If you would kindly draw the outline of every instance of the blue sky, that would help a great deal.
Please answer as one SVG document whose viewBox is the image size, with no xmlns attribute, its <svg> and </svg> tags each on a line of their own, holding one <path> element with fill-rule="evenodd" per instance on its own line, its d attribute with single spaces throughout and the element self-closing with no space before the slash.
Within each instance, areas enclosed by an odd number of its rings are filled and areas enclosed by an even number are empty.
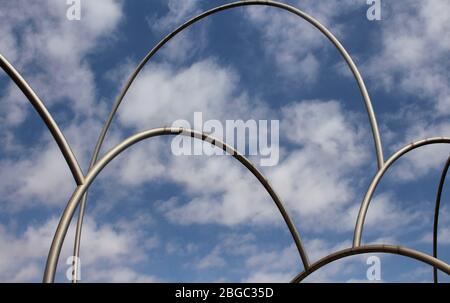
<svg viewBox="0 0 450 303">
<path fill-rule="evenodd" d="M 280 121 L 280 160 L 277 166 L 261 168 L 283 200 L 299 230 L 311 259 L 316 260 L 335 250 L 350 247 L 359 204 L 376 170 L 375 154 L 365 108 L 356 83 L 338 52 L 321 33 L 296 16 L 273 8 L 247 7 L 230 10 L 201 21 L 172 40 L 145 67 L 125 98 L 107 136 L 103 152 L 135 132 L 156 127 L 169 126 L 177 119 L 192 121 L 194 111 L 201 111 L 205 119 L 276 119 Z M 199 281 L 289 281 L 302 267 L 289 234 L 276 208 L 253 176 L 230 157 L 173 156 L 170 151 L 170 138 L 161 138 L 140 143 L 111 163 L 91 186 L 81 252 L 82 282 Z M 134 67 L 161 38 L 189 18 L 224 1 L 153 1 L 81 0 L 81 21 L 67 21 L 66 2 L 61 0 L 17 1 L 0 0 L 0 51 L 22 74 L 45 103 L 65 134 L 85 172 L 98 135 L 117 94 Z M 449 28 L 449 1 L 382 1 L 382 21 L 370 21 L 365 17 L 368 6 L 364 0 L 334 1 L 285 1 L 312 15 L 329 28 L 348 50 L 364 77 L 376 112 L 386 158 L 399 148 L 412 141 L 435 136 L 449 136 L 450 129 Z M 47 130 L 15 85 L 2 72 L 0 81 L 0 281 L 40 281 L 49 247 L 58 219 L 75 186 L 69 170 Z M 441 170 L 450 150 L 447 145 L 433 145 L 411 152 L 392 167 L 379 185 L 369 210 L 362 242 L 399 244 L 431 254 L 431 236 L 435 194 Z M 380 255 L 383 281 L 432 281 L 432 269 L 423 264 L 397 256 Z M 326 267 L 309 277 L 307 281 L 366 281 L 367 255 L 345 259 Z M 450 260 L 450 207 L 447 202 L 448 190 L 444 189 L 440 225 L 440 258 Z M 71 255 L 73 233 L 70 229 L 58 266 L 57 281 L 65 282 L 66 258 Z M 441 281 L 450 281 L 441 273 Z"/>
</svg>

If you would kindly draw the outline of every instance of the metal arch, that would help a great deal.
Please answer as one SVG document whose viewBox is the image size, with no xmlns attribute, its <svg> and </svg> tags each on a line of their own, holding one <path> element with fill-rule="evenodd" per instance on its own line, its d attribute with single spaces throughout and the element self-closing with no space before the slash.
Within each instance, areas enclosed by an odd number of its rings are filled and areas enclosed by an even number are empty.
<svg viewBox="0 0 450 303">
<path fill-rule="evenodd" d="M 84 175 L 78 163 L 78 162 L 69 145 L 58 125 L 54 120 L 50 113 L 47 109 L 44 104 L 30 86 L 9 61 L 4 56 L 0 54 L 0 66 L 15 83 L 17 86 L 23 93 L 39 115 L 42 120 L 45 124 L 52 135 L 65 159 L 78 186 L 84 183 Z"/>
<path fill-rule="evenodd" d="M 344 249 L 331 254 L 323 258 L 312 264 L 308 270 L 304 270 L 291 280 L 291 283 L 298 283 L 322 267 L 330 263 L 346 257 L 356 255 L 368 253 L 386 253 L 408 257 L 430 265 L 450 275 L 450 265 L 436 258 L 421 252 L 406 247 L 389 245 L 379 244 L 375 244 L 371 245 L 368 245 Z"/>
<path fill-rule="evenodd" d="M 356 80 L 363 98 L 368 115 L 374 141 L 378 167 L 378 169 L 383 169 L 384 161 L 381 139 L 376 118 L 368 92 L 363 79 L 358 69 L 349 54 L 336 37 L 324 26 L 319 21 L 300 10 L 290 5 L 274 1 L 253 1 L 239 1 L 219 6 L 204 12 L 189 20 L 183 24 L 166 36 L 155 46 L 147 54 L 132 73 L 116 100 L 101 131 L 92 156 L 89 168 L 91 168 L 96 162 L 105 137 L 111 123 L 123 99 L 131 85 L 139 73 L 155 53 L 164 45 L 180 32 L 204 18 L 219 12 L 236 7 L 256 5 L 269 6 L 279 8 L 295 14 L 308 22 L 325 35 L 332 43 L 343 57 L 353 74 Z M 74 256 L 77 258 L 80 254 L 80 246 L 82 225 L 87 197 L 87 191 L 81 200 L 79 215 L 77 223 L 74 245 Z M 74 275 L 73 282 L 76 282 Z"/>
<path fill-rule="evenodd" d="M 378 166 L 380 170 L 384 164 L 384 160 L 381 141 L 378 126 L 372 104 L 366 87 L 363 79 L 358 69 L 349 54 L 336 37 L 324 26 L 317 20 L 300 10 L 290 5 L 274 1 L 250 0 L 252 1 L 240 1 L 227 4 L 206 11 L 187 21 L 165 37 L 147 54 L 134 71 L 129 78 L 115 102 L 102 130 L 93 154 L 92 163 L 95 163 L 107 132 L 117 110 L 131 85 L 139 73 L 150 59 L 158 50 L 179 33 L 193 24 L 210 15 L 232 8 L 244 6 L 259 5 L 276 7 L 290 12 L 302 18 L 318 29 L 321 32 L 332 42 L 344 59 L 351 70 L 357 82 L 364 100 L 372 130 L 377 158 Z"/>
<path fill-rule="evenodd" d="M 437 253 L 438 247 L 437 243 L 438 237 L 438 228 L 439 214 L 441 199 L 442 192 L 445 181 L 446 176 L 450 165 L 450 157 L 448 157 L 441 174 L 440 180 L 436 197 L 435 208 L 433 228 L 433 257 L 437 259 Z M 437 268 L 433 266 L 433 277 L 434 283 L 438 283 L 438 275 Z"/>
<path fill-rule="evenodd" d="M 117 145 L 108 152 L 90 169 L 86 176 L 83 184 L 78 186 L 72 195 L 61 217 L 50 248 L 44 275 L 43 282 L 53 282 L 61 249 L 72 218 L 80 200 L 94 180 L 104 167 L 118 155 L 129 147 L 145 139 L 158 136 L 167 135 L 180 135 L 189 136 L 206 141 L 228 152 L 248 169 L 249 169 L 264 187 L 274 201 L 287 225 L 296 245 L 305 268 L 309 268 L 309 261 L 296 228 L 278 196 L 262 173 L 244 156 L 237 151 L 232 147 L 221 141 L 206 134 L 193 130 L 175 127 L 153 129 L 138 133 L 128 138 Z"/>
<path fill-rule="evenodd" d="M 365 195 L 360 208 L 358 215 L 354 233 L 353 246 L 355 248 L 360 247 L 361 243 L 361 237 L 365 219 L 371 199 L 375 190 L 377 186 L 384 174 L 393 163 L 407 153 L 419 147 L 431 144 L 444 143 L 450 143 L 450 137 L 435 137 L 433 138 L 429 138 L 414 142 L 407 145 L 396 152 L 386 161 L 382 169 L 378 170 L 369 187 Z"/>
</svg>

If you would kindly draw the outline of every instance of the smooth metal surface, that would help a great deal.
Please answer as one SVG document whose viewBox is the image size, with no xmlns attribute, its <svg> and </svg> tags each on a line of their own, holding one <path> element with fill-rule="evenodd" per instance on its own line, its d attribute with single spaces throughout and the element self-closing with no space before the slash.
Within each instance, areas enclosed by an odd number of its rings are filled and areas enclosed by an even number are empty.
<svg viewBox="0 0 450 303">
<path fill-rule="evenodd" d="M 57 144 L 74 178 L 77 185 L 83 184 L 84 180 L 84 175 L 80 166 L 68 143 L 58 125 L 54 120 L 50 113 L 37 95 L 31 87 L 9 61 L 4 56 L 0 54 L 0 66 L 15 83 L 23 93 L 35 109 L 38 114 L 49 130 Z M 75 278 L 77 273 L 74 270 L 73 276 L 73 280 L 77 280 Z M 77 235 L 81 234 L 81 230 L 75 234 Z M 78 239 L 74 242 L 79 243 L 80 239 Z M 82 224 L 77 224 L 77 228 Z M 79 220 L 83 220 L 82 216 Z"/>
<path fill-rule="evenodd" d="M 279 210 L 294 240 L 305 268 L 309 268 L 309 261 L 296 228 L 278 196 L 262 173 L 244 156 L 239 153 L 234 148 L 215 138 L 197 131 L 188 129 L 172 127 L 166 128 L 159 128 L 141 132 L 130 137 L 114 147 L 90 169 L 85 178 L 85 182 L 76 188 L 69 201 L 62 215 L 53 239 L 47 260 L 43 281 L 47 283 L 54 282 L 54 278 L 59 257 L 66 234 L 72 218 L 80 200 L 96 177 L 104 167 L 118 155 L 133 145 L 145 139 L 165 135 L 181 135 L 193 137 L 210 143 L 221 148 L 225 151 L 228 152 L 248 169 L 249 169 L 264 187 L 272 198 Z"/>
<path fill-rule="evenodd" d="M 437 258 L 438 244 L 438 225 L 440 208 L 441 198 L 443 188 L 445 181 L 446 176 L 450 165 L 450 157 L 448 157 L 441 174 L 436 197 L 434 217 L 433 230 L 433 257 Z M 433 279 L 434 283 L 438 283 L 438 275 L 437 268 L 433 266 Z"/>
<path fill-rule="evenodd" d="M 344 249 L 329 255 L 312 264 L 308 270 L 304 270 L 292 279 L 291 283 L 298 283 L 319 269 L 328 264 L 337 260 L 350 256 L 368 253 L 386 253 L 408 257 L 422 262 L 432 266 L 450 275 L 450 265 L 438 259 L 421 252 L 409 248 L 398 246 L 379 244 L 374 244 L 372 245 L 368 245 Z"/>
<path fill-rule="evenodd" d="M 360 208 L 358 215 L 354 233 L 353 247 L 359 247 L 361 244 L 361 237 L 365 219 L 370 202 L 374 192 L 383 175 L 393 163 L 407 153 L 419 147 L 431 144 L 444 143 L 450 143 L 450 138 L 446 137 L 436 137 L 434 138 L 429 138 L 418 141 L 407 145 L 396 152 L 386 161 L 384 166 L 377 172 L 370 185 L 365 195 Z"/>
<path fill-rule="evenodd" d="M 272 1 L 240 1 L 227 4 L 206 11 L 187 21 L 165 37 L 145 56 L 131 75 L 116 100 L 101 131 L 92 156 L 89 168 L 91 168 L 96 162 L 107 132 L 118 109 L 129 88 L 139 73 L 158 50 L 179 33 L 190 26 L 206 17 L 225 10 L 238 7 L 255 5 L 276 7 L 292 13 L 307 21 L 325 35 L 332 43 L 343 57 L 356 80 L 363 98 L 368 115 L 374 141 L 378 168 L 381 169 L 384 164 L 384 160 L 381 139 L 375 115 L 369 95 L 363 79 L 358 69 L 347 51 L 333 34 L 317 20 L 300 10 L 292 6 L 283 3 Z M 82 199 L 77 223 L 74 247 L 74 256 L 79 258 L 82 225 L 87 197 L 87 192 Z M 75 275 L 72 282 L 76 282 Z"/>
<path fill-rule="evenodd" d="M 43 103 L 31 87 L 13 66 L 4 56 L 0 54 L 0 66 L 15 83 L 17 86 L 23 93 L 39 115 L 42 120 L 45 124 L 52 135 L 65 159 L 78 186 L 84 183 L 84 175 L 79 165 L 77 160 L 59 127 Z"/>
</svg>

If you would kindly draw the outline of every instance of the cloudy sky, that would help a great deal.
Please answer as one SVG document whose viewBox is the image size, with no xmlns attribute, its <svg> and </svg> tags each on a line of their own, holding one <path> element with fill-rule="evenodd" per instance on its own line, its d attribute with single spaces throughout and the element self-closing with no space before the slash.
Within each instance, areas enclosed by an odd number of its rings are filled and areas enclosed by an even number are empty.
<svg viewBox="0 0 450 303">
<path fill-rule="evenodd" d="M 280 120 L 280 157 L 278 165 L 261 168 L 285 203 L 305 243 L 307 252 L 313 261 L 333 251 L 350 246 L 360 202 L 377 168 L 371 133 L 363 101 L 356 83 L 338 52 L 320 32 L 294 15 L 273 8 L 245 7 L 230 10 L 202 21 L 177 36 L 146 65 L 126 96 L 107 136 L 102 153 L 135 132 L 170 125 L 177 119 L 193 120 L 193 113 L 201 111 L 204 119 Z M 81 249 L 81 280 L 87 282 L 115 282 L 288 281 L 303 268 L 291 238 L 276 207 L 256 179 L 232 157 L 172 156 L 170 138 L 154 138 L 136 145 L 109 165 L 91 186 Z M 67 4 L 64 0 L 18 1 L 0 0 L 0 52 L 18 69 L 44 102 L 62 129 L 85 173 L 98 135 L 116 96 L 134 67 L 158 41 L 177 26 L 198 13 L 225 2 L 208 0 L 162 1 L 81 0 L 81 21 L 69 21 L 66 17 Z M 316 18 L 330 29 L 348 50 L 364 76 L 377 116 L 386 158 L 409 142 L 433 136 L 450 136 L 450 63 L 450 2 L 445 0 L 382 1 L 381 22 L 366 19 L 366 0 L 330 1 L 285 0 Z M 22 94 L 4 73 L 0 74 L 0 281 L 41 281 L 49 246 L 59 217 L 76 185 L 52 137 Z M 368 212 L 362 242 L 399 244 L 430 254 L 435 194 L 441 170 L 450 149 L 446 145 L 433 145 L 414 151 L 396 163 L 380 183 Z M 397 256 L 380 255 L 383 281 L 432 281 L 432 269 L 418 262 Z M 365 281 L 368 254 L 345 259 L 328 266 L 310 276 L 306 281 Z M 440 257 L 448 262 L 450 257 L 450 193 L 444 189 L 439 233 Z M 66 282 L 66 258 L 70 256 L 74 232 L 72 225 L 61 256 L 56 281 Z"/>
</svg>

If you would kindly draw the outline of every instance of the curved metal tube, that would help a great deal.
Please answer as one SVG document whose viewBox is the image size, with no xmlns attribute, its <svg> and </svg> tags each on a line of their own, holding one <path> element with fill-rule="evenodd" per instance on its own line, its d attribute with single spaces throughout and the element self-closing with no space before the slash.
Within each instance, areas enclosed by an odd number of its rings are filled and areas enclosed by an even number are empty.
<svg viewBox="0 0 450 303">
<path fill-rule="evenodd" d="M 280 199 L 267 180 L 263 175 L 247 158 L 236 151 L 235 149 L 219 140 L 197 131 L 175 127 L 161 128 L 148 130 L 134 135 L 123 141 L 113 148 L 90 169 L 85 178 L 85 182 L 77 187 L 70 199 L 61 217 L 50 248 L 47 260 L 43 281 L 48 283 L 53 282 L 61 249 L 72 218 L 80 200 L 96 177 L 104 167 L 118 155 L 131 146 L 145 139 L 158 136 L 167 135 L 182 135 L 194 137 L 210 143 L 228 152 L 248 169 L 252 172 L 268 192 L 278 208 L 289 229 L 294 240 L 305 268 L 309 269 L 309 261 L 296 228 L 284 207 Z"/>
<path fill-rule="evenodd" d="M 396 152 L 386 161 L 384 166 L 377 172 L 370 185 L 365 195 L 363 200 L 358 214 L 357 221 L 355 227 L 353 243 L 353 247 L 359 247 L 361 244 L 361 237 L 364 223 L 367 212 L 371 199 L 376 188 L 381 179 L 384 174 L 392 164 L 402 156 L 410 151 L 422 146 L 431 144 L 442 143 L 450 143 L 450 138 L 446 137 L 436 137 L 432 138 L 429 138 L 414 142 L 407 145 Z"/>
<path fill-rule="evenodd" d="M 118 109 L 123 99 L 131 85 L 139 73 L 156 52 L 176 35 L 193 24 L 210 15 L 226 10 L 237 7 L 256 5 L 276 7 L 292 13 L 307 21 L 325 35 L 333 44 L 342 56 L 351 70 L 356 80 L 363 98 L 370 122 L 376 153 L 378 168 L 381 169 L 384 164 L 384 160 L 381 139 L 375 115 L 369 95 L 363 79 L 358 69 L 349 54 L 336 37 L 324 26 L 317 20 L 300 10 L 292 6 L 283 3 L 272 1 L 239 1 L 220 6 L 206 11 L 187 21 L 162 39 L 143 59 L 131 75 L 117 98 L 109 115 L 102 129 L 94 150 L 90 164 L 90 168 L 96 163 L 99 153 L 107 132 Z M 82 224 L 87 196 L 87 192 L 81 202 L 80 210 L 76 230 L 74 249 L 74 256 L 79 258 Z M 74 277 L 73 282 L 77 282 Z"/>
<path fill-rule="evenodd" d="M 409 248 L 398 246 L 378 244 L 374 244 L 372 245 L 368 245 L 344 249 L 329 255 L 312 264 L 308 270 L 304 270 L 291 280 L 291 283 L 298 283 L 319 269 L 328 264 L 337 260 L 350 256 L 368 253 L 386 253 L 405 256 L 422 262 L 430 265 L 450 275 L 450 265 L 438 259 L 426 254 Z"/>
<path fill-rule="evenodd" d="M 30 86 L 7 59 L 2 55 L 0 53 L 0 66 L 15 83 L 17 86 L 23 93 L 32 105 L 52 135 L 65 159 L 78 186 L 84 183 L 84 175 L 79 165 L 77 160 L 59 127 L 43 103 Z"/>
<path fill-rule="evenodd" d="M 437 253 L 438 247 L 437 243 L 438 235 L 438 225 L 440 205 L 441 200 L 441 196 L 446 177 L 450 164 L 450 157 L 448 157 L 441 174 L 440 180 L 436 197 L 435 210 L 434 216 L 433 231 L 433 257 L 437 258 Z M 433 277 L 434 283 L 438 283 L 438 275 L 437 268 L 433 266 Z"/>
<path fill-rule="evenodd" d="M 0 54 L 0 66 L 15 83 L 27 98 L 39 115 L 52 135 L 58 146 L 74 178 L 77 185 L 80 185 L 84 183 L 84 175 L 80 166 L 68 143 L 59 127 L 43 103 L 31 87 L 9 61 L 4 56 Z M 74 277 L 76 277 L 76 272 L 74 272 Z"/>
</svg>

